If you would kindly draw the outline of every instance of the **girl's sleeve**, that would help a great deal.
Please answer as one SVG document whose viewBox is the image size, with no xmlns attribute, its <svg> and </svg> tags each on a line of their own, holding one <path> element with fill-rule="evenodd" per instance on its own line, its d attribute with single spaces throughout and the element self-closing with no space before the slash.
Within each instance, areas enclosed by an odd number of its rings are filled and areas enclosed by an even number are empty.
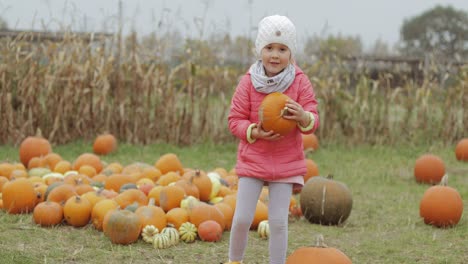
<svg viewBox="0 0 468 264">
<path fill-rule="evenodd" d="M 303 133 L 308 134 L 312 133 L 318 128 L 319 124 L 318 103 L 316 99 L 314 89 L 310 81 L 304 74 L 300 84 L 300 95 L 298 99 L 298 103 L 302 105 L 303 109 L 311 114 L 311 120 L 314 122 L 312 126 L 308 126 L 306 130 L 302 129 L 301 130 Z"/>
<path fill-rule="evenodd" d="M 228 117 L 228 125 L 230 130 L 233 135 L 242 140 L 247 140 L 247 129 L 252 123 L 250 119 L 251 106 L 249 92 L 249 76 L 245 75 L 241 80 L 238 85 L 231 101 L 231 105 Z"/>
</svg>

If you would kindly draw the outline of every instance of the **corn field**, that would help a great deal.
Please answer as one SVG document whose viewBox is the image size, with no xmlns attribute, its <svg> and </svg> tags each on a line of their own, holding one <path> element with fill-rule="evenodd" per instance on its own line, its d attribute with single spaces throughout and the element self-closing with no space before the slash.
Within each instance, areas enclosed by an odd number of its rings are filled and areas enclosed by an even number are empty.
<svg viewBox="0 0 468 264">
<path fill-rule="evenodd" d="M 61 144 L 80 139 L 90 140 L 100 133 L 111 132 L 122 141 L 137 144 L 164 142 L 180 145 L 188 145 L 209 141 L 220 143 L 234 141 L 227 128 L 227 117 L 231 98 L 240 76 L 246 72 L 248 65 L 237 67 L 198 64 L 189 55 L 177 65 L 164 63 L 136 42 L 125 44 L 131 47 L 128 52 L 115 54 L 115 49 L 86 42 L 70 35 L 60 42 L 31 42 L 24 36 L 11 39 L 2 39 L 0 45 L 0 144 L 17 144 L 26 137 L 41 131 L 42 135 L 55 144 Z M 429 142 L 434 141 L 450 144 L 467 135 L 468 127 L 468 69 L 466 65 L 449 74 L 438 72 L 436 62 L 428 66 L 436 69 L 419 81 L 410 77 L 402 78 L 398 68 L 372 79 L 367 70 L 348 72 L 346 62 L 329 58 L 319 60 L 311 65 L 298 63 L 312 81 L 319 103 L 321 125 L 316 134 L 323 140 L 331 142 L 386 144 Z M 441 85 L 440 75 L 451 81 L 449 85 Z M 401 80 L 398 85 L 391 84 L 397 74 Z"/>
</svg>

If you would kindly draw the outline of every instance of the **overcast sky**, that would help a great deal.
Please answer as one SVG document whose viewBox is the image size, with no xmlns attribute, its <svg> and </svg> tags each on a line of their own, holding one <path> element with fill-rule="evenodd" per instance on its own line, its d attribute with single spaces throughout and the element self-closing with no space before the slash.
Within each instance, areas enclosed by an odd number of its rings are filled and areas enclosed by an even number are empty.
<svg viewBox="0 0 468 264">
<path fill-rule="evenodd" d="M 228 32 L 232 35 L 255 36 L 255 28 L 259 20 L 266 15 L 277 14 L 288 15 L 297 27 L 299 41 L 303 41 L 306 37 L 315 35 L 341 34 L 345 36 L 360 36 L 365 46 L 369 46 L 379 39 L 391 45 L 395 44 L 399 39 L 399 30 L 404 20 L 418 15 L 438 5 L 451 5 L 455 8 L 468 11 L 468 0 L 325 0 L 185 0 L 122 0 L 123 9 L 124 32 L 133 28 L 143 35 L 158 30 L 170 30 L 177 29 L 183 33 L 195 37 L 213 32 Z M 16 29 L 56 30 L 61 26 L 68 26 L 75 30 L 101 31 L 116 32 L 118 23 L 118 0 L 0 0 L 0 16 L 7 21 L 9 28 Z M 196 25 L 202 25 L 199 21 L 206 21 L 203 27 Z"/>
</svg>

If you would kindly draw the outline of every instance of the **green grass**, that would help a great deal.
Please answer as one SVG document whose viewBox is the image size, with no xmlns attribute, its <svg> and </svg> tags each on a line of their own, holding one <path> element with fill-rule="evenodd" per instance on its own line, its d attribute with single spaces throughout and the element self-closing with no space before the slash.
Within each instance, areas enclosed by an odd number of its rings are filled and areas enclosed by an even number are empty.
<svg viewBox="0 0 468 264">
<path fill-rule="evenodd" d="M 348 147 L 333 145 L 322 145 L 318 151 L 308 155 L 318 164 L 321 175 L 333 174 L 335 180 L 345 183 L 353 193 L 353 208 L 350 216 L 342 226 L 324 226 L 308 223 L 305 219 L 291 220 L 289 227 L 289 253 L 301 246 L 313 245 L 317 234 L 323 234 L 327 245 L 341 250 L 356 263 L 389 263 L 442 263 L 459 264 L 468 262 L 468 221 L 466 215 L 468 207 L 468 163 L 457 162 L 452 147 L 439 144 L 423 146 L 362 146 Z M 100 232 L 89 226 L 82 228 L 74 228 L 64 225 L 51 228 L 44 228 L 33 225 L 30 215 L 10 215 L 0 212 L 0 258 L 2 263 L 168 263 L 176 264 L 193 263 L 221 263 L 227 259 L 229 233 L 225 232 L 221 242 L 209 243 L 198 241 L 192 244 L 181 244 L 165 250 L 157 250 L 142 241 L 126 246 L 114 245 Z M 451 186 L 457 188 L 464 201 L 464 214 L 458 225 L 452 228 L 442 229 L 425 225 L 419 215 L 419 202 L 428 185 L 417 184 L 413 177 L 413 165 L 418 156 L 428 152 L 438 155 L 445 161 Z M 229 144 L 220 146 L 207 144 L 181 148 L 160 144 L 145 146 L 121 145 L 117 153 L 102 158 L 107 162 L 118 161 L 125 165 L 137 161 L 153 164 L 162 153 L 173 152 L 179 156 L 184 166 L 209 170 L 217 167 L 232 168 L 235 162 L 236 144 Z M 252 230 L 245 259 L 247 264 L 268 263 L 268 244 L 266 240 L 261 240 Z M 54 151 L 71 161 L 80 153 L 92 151 L 89 142 L 77 142 L 72 144 L 54 147 Z M 2 146 L 0 150 L 0 160 L 18 160 L 17 149 L 11 146 Z"/>
</svg>

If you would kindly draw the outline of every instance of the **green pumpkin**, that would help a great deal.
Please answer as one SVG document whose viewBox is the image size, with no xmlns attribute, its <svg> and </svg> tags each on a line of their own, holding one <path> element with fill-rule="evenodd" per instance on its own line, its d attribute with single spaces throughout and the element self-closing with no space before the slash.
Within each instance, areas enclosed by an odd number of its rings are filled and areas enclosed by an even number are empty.
<svg viewBox="0 0 468 264">
<path fill-rule="evenodd" d="M 327 178 L 320 176 L 315 176 L 308 180 L 302 189 L 300 196 L 300 204 L 304 217 L 311 223 L 326 225 L 337 225 L 343 223 L 349 217 L 352 207 L 353 202 L 351 193 L 347 186 L 340 182 L 333 180 L 331 176 Z"/>
</svg>

